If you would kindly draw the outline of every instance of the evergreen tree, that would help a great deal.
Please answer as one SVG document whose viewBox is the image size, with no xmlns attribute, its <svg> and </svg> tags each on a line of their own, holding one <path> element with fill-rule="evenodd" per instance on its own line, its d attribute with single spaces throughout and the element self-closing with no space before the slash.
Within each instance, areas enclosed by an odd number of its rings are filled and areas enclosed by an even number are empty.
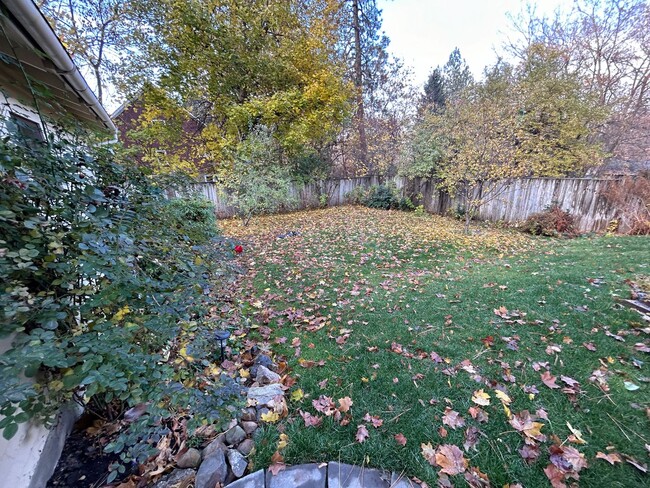
<svg viewBox="0 0 650 488">
<path fill-rule="evenodd" d="M 420 100 L 418 111 L 420 114 L 427 110 L 431 110 L 435 112 L 439 112 L 443 110 L 446 102 L 445 89 L 445 85 L 441 69 L 438 67 L 433 70 L 424 86 L 424 94 Z"/>
</svg>

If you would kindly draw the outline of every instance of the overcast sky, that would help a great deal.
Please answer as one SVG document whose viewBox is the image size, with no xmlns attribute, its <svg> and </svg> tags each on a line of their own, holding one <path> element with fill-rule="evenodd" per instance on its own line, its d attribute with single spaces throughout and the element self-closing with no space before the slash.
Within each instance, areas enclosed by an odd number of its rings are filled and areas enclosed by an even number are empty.
<svg viewBox="0 0 650 488">
<path fill-rule="evenodd" d="M 436 66 L 445 64 L 452 50 L 457 46 L 476 77 L 480 77 L 484 67 L 496 61 L 495 49 L 501 51 L 500 46 L 512 31 L 506 14 L 510 12 L 514 14 L 524 11 L 527 3 L 535 4 L 537 13 L 551 14 L 559 5 L 564 11 L 572 5 L 572 0 L 538 0 L 530 2 L 519 0 L 376 0 L 383 13 L 383 29 L 391 41 L 389 51 L 412 68 L 416 85 L 422 87 L 429 74 Z"/>
</svg>

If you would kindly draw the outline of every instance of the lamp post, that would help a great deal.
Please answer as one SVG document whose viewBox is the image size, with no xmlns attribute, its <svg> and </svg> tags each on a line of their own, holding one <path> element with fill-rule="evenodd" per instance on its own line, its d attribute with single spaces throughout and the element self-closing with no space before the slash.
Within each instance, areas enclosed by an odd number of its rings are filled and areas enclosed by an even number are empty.
<svg viewBox="0 0 650 488">
<path fill-rule="evenodd" d="M 231 335 L 229 330 L 220 330 L 215 330 L 214 335 L 215 339 L 219 341 L 220 345 L 221 357 L 221 362 L 223 362 L 225 358 L 225 343 Z"/>
</svg>

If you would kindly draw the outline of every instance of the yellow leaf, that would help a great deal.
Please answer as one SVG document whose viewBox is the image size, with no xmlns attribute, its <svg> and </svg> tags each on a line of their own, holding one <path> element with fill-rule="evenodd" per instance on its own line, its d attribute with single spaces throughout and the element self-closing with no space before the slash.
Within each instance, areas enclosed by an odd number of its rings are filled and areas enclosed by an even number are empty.
<svg viewBox="0 0 650 488">
<path fill-rule="evenodd" d="M 283 433 L 281 434 L 280 435 L 280 439 L 278 443 L 277 449 L 279 450 L 283 449 L 287 446 L 288 442 L 289 439 L 287 434 Z"/>
<path fill-rule="evenodd" d="M 122 320 L 130 311 L 128 304 L 120 309 L 113 315 L 112 320 L 116 322 L 118 322 Z"/>
<path fill-rule="evenodd" d="M 503 404 L 504 411 L 506 415 L 506 416 L 509 420 L 512 416 L 511 411 L 507 405 L 505 404 Z"/>
<path fill-rule="evenodd" d="M 304 397 L 304 393 L 302 389 L 298 388 L 300 389 L 295 390 L 291 393 L 290 398 L 293 401 L 300 401 Z"/>
<path fill-rule="evenodd" d="M 180 348 L 179 355 L 189 362 L 193 362 L 194 360 L 195 359 L 191 356 L 187 354 L 187 352 L 186 347 Z"/>
<path fill-rule="evenodd" d="M 474 392 L 474 394 L 472 397 L 472 401 L 475 403 L 479 405 L 486 406 L 490 404 L 490 396 L 486 393 L 485 393 L 483 389 Z"/>
<path fill-rule="evenodd" d="M 566 424 L 569 429 L 572 433 L 574 435 L 575 439 L 570 439 L 574 442 L 578 444 L 587 444 L 587 442 L 583 439 L 581 431 L 577 429 L 573 428 L 573 427 L 567 420 Z"/>
<path fill-rule="evenodd" d="M 496 397 L 505 405 L 509 405 L 512 401 L 510 397 L 505 393 L 500 390 L 494 390 L 495 394 Z"/>
<path fill-rule="evenodd" d="M 270 412 L 265 413 L 260 416 L 261 420 L 268 423 L 274 423 L 278 421 L 280 417 L 278 413 L 273 411 L 268 411 Z"/>
<path fill-rule="evenodd" d="M 240 377 L 244 378 L 248 378 L 250 377 L 250 373 L 249 370 L 245 369 L 240 369 L 239 372 Z"/>
</svg>

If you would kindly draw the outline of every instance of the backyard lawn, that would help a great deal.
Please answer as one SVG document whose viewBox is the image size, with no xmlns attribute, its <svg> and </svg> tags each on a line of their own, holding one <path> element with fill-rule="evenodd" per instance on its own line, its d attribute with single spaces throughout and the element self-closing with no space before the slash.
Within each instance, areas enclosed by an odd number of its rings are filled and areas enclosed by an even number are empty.
<svg viewBox="0 0 650 488">
<path fill-rule="evenodd" d="M 244 251 L 237 259 L 248 272 L 242 291 L 252 328 L 247 337 L 267 344 L 277 358 L 286 358 L 289 375 L 297 380 L 289 392 L 289 416 L 275 420 L 271 416 L 256 438 L 255 468 L 285 464 L 336 461 L 389 469 L 434 485 L 481 486 L 564 486 L 576 481 L 582 486 L 641 486 L 650 484 L 646 471 L 650 449 L 649 324 L 637 313 L 616 304 L 615 297 L 630 298 L 630 280 L 647 284 L 650 273 L 650 240 L 646 237 L 584 237 L 568 240 L 529 237 L 515 231 L 476 226 L 469 236 L 463 235 L 461 222 L 435 216 L 352 207 L 342 207 L 255 219 L 247 228 L 234 220 L 221 222 L 225 234 L 241 241 Z"/>
</svg>

